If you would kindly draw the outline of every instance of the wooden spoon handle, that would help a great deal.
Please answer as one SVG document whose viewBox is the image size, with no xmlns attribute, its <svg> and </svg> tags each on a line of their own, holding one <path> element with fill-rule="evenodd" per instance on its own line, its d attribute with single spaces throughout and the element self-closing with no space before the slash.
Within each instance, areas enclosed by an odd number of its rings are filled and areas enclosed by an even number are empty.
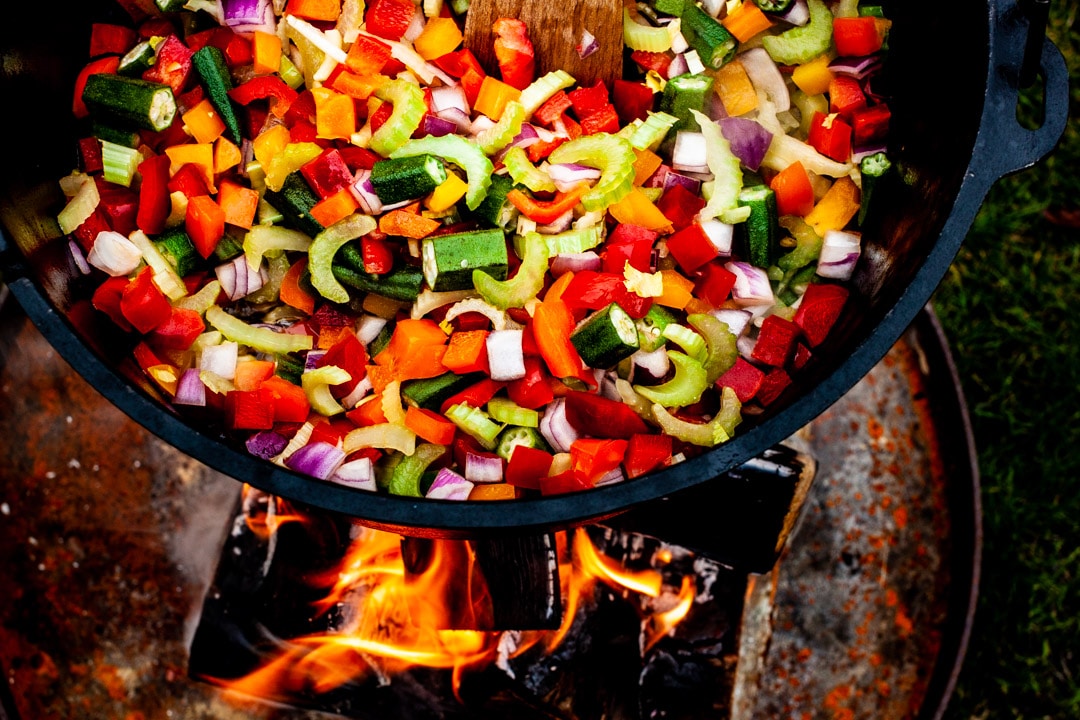
<svg viewBox="0 0 1080 720">
<path fill-rule="evenodd" d="M 472 0 L 466 19 L 464 46 L 470 49 L 488 72 L 494 74 L 498 67 L 493 48 L 492 24 L 501 17 L 518 18 L 525 22 L 535 52 L 537 77 L 554 70 L 563 69 L 572 75 L 580 86 L 590 85 L 600 78 L 610 87 L 614 80 L 622 76 L 622 0 Z M 584 59 L 580 58 L 576 49 L 581 40 L 584 29 L 593 34 L 599 43 L 599 49 Z"/>
</svg>

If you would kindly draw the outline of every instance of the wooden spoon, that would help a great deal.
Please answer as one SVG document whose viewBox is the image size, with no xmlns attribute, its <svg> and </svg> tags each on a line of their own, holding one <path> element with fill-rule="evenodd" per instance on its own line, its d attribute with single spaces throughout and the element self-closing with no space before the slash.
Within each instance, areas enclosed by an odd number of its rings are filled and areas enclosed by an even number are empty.
<svg viewBox="0 0 1080 720">
<path fill-rule="evenodd" d="M 465 23 L 464 46 L 471 50 L 488 72 L 494 72 L 497 62 L 494 54 L 492 24 L 501 17 L 517 18 L 525 22 L 535 52 L 537 76 L 562 68 L 575 78 L 578 85 L 587 86 L 601 78 L 610 88 L 614 80 L 622 76 L 623 35 L 622 24 L 623 0 L 471 0 Z M 597 39 L 599 49 L 582 60 L 576 49 L 586 29 Z"/>
</svg>

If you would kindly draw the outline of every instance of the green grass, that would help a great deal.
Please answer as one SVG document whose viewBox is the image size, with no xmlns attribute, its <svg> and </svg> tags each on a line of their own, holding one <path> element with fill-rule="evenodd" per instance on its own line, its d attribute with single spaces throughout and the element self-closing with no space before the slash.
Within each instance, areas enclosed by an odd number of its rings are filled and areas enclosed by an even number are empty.
<svg viewBox="0 0 1080 720">
<path fill-rule="evenodd" d="M 1080 718 L 1080 130 L 1073 123 L 1052 155 L 1035 167 L 1002 179 L 992 189 L 948 275 L 932 301 L 948 337 L 962 381 L 973 423 L 983 489 L 984 552 L 981 589 L 973 635 L 961 676 L 947 714 L 947 720 L 1013 718 Z M 1070 68 L 1073 115 L 1080 104 L 1080 30 L 1075 3 L 1055 1 L 1048 33 L 1065 55 Z M 1034 115 L 1029 98 L 1023 112 Z"/>
</svg>

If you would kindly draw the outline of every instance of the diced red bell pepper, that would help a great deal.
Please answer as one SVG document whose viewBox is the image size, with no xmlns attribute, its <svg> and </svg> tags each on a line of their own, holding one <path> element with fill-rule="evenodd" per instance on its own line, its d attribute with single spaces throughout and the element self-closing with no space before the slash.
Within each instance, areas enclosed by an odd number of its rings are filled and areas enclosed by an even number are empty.
<svg viewBox="0 0 1080 720">
<path fill-rule="evenodd" d="M 353 175 L 340 152 L 334 148 L 328 148 L 314 159 L 303 165 L 300 169 L 301 173 L 313 191 L 321 198 L 329 197 L 352 183 Z"/>
<path fill-rule="evenodd" d="M 193 53 L 208 45 L 215 47 L 220 50 L 229 67 L 236 67 L 252 62 L 251 42 L 226 26 L 219 26 L 210 29 L 197 32 L 187 36 L 186 43 Z"/>
<path fill-rule="evenodd" d="M 572 443 L 570 450 L 572 469 L 588 480 L 589 484 L 594 484 L 597 480 L 607 473 L 619 467 L 622 463 L 626 453 L 628 444 L 627 440 L 623 439 L 579 438 Z"/>
<path fill-rule="evenodd" d="M 800 328 L 811 348 L 816 347 L 824 341 L 832 327 L 838 318 L 849 295 L 848 289 L 840 285 L 832 283 L 811 283 L 807 287 L 793 320 Z"/>
<path fill-rule="evenodd" d="M 507 382 L 497 381 L 488 378 L 484 379 L 445 400 L 440 407 L 440 412 L 445 413 L 452 405 L 466 403 L 472 407 L 482 407 L 500 390 L 506 386 Z"/>
<path fill-rule="evenodd" d="M 719 387 L 730 387 L 735 393 L 740 402 L 745 403 L 753 399 L 760 388 L 765 376 L 764 372 L 740 356 L 731 368 L 718 378 L 715 384 Z"/>
<path fill-rule="evenodd" d="M 837 54 L 844 57 L 869 55 L 881 49 L 883 42 L 883 38 L 879 31 L 877 20 L 873 16 L 839 17 L 833 19 L 833 38 Z"/>
<path fill-rule="evenodd" d="M 411 23 L 416 9 L 414 4 L 406 0 L 374 0 L 368 8 L 365 17 L 367 32 L 394 41 L 400 40 Z"/>
<path fill-rule="evenodd" d="M 812 117 L 808 137 L 809 144 L 820 153 L 838 162 L 847 162 L 850 156 L 851 149 L 852 127 L 835 114 L 826 115 L 816 110 Z"/>
<path fill-rule="evenodd" d="M 211 194 L 202 172 L 197 165 L 187 163 L 180 167 L 167 184 L 167 189 L 170 193 L 179 191 L 189 198 Z"/>
<path fill-rule="evenodd" d="M 433 60 L 433 63 L 446 73 L 456 78 L 462 78 L 470 69 L 482 76 L 486 74 L 482 66 L 470 49 L 464 48 L 443 55 Z"/>
<path fill-rule="evenodd" d="M 846 119 L 850 119 L 853 113 L 867 106 L 866 97 L 858 80 L 849 76 L 837 75 L 830 81 L 828 90 L 830 105 L 830 112 L 839 114 Z"/>
<path fill-rule="evenodd" d="M 687 273 L 692 273 L 702 266 L 717 258 L 719 254 L 708 235 L 700 224 L 695 222 L 668 237 L 667 246 L 669 252 Z"/>
<path fill-rule="evenodd" d="M 144 341 L 139 341 L 132 351 L 132 355 L 138 365 L 142 370 L 146 371 L 155 366 L 164 364 L 165 361 L 161 359 L 155 351 Z"/>
<path fill-rule="evenodd" d="M 290 127 L 297 122 L 314 122 L 316 113 L 316 108 L 313 94 L 310 89 L 305 89 L 299 92 L 282 117 L 286 126 Z"/>
<path fill-rule="evenodd" d="M 200 314 L 193 310 L 174 307 L 167 320 L 158 325 L 147 335 L 147 340 L 150 345 L 161 350 L 183 351 L 189 349 L 199 335 L 205 331 L 205 324 Z"/>
<path fill-rule="evenodd" d="M 645 422 L 626 404 L 593 393 L 571 390 L 565 394 L 566 401 L 565 406 L 567 421 L 578 431 L 594 437 L 603 438 L 628 438 L 635 434 L 649 432 Z"/>
<path fill-rule="evenodd" d="M 262 388 L 252 390 L 234 390 L 227 392 L 225 400 L 226 415 L 230 427 L 235 430 L 268 430 L 273 428 L 274 420 L 274 398 L 270 391 Z"/>
<path fill-rule="evenodd" d="M 100 232 L 113 229 L 103 208 L 99 205 L 84 222 L 79 225 L 72 233 L 73 236 L 84 250 L 88 252 L 91 250 L 97 237 Z"/>
<path fill-rule="evenodd" d="M 142 79 L 169 85 L 176 95 L 182 94 L 191 76 L 193 51 L 174 34 L 168 36 L 162 41 L 157 50 L 157 60 L 154 65 L 143 72 Z"/>
<path fill-rule="evenodd" d="M 91 305 L 96 309 L 108 315 L 115 324 L 125 331 L 130 331 L 133 327 L 121 311 L 121 301 L 124 291 L 129 283 L 129 278 L 122 276 L 117 277 L 109 277 L 96 288 L 91 299 Z"/>
<path fill-rule="evenodd" d="M 617 112 L 619 121 L 623 126 L 637 119 L 646 119 L 649 111 L 653 109 L 655 98 L 655 92 L 642 82 L 631 81 L 619 78 L 614 81 L 612 92 L 612 102 Z"/>
<path fill-rule="evenodd" d="M 385 122 L 389 120 L 392 114 L 393 109 L 392 104 L 388 102 L 383 102 L 370 117 L 370 125 L 373 132 L 382 127 Z"/>
<path fill-rule="evenodd" d="M 790 375 L 782 368 L 774 368 L 768 373 L 764 377 L 756 398 L 758 402 L 765 406 L 772 404 L 792 382 Z"/>
<path fill-rule="evenodd" d="M 494 51 L 503 82 L 519 90 L 525 89 L 535 78 L 535 62 L 533 45 L 528 36 L 528 29 L 523 21 L 515 18 L 501 17 L 493 23 L 492 28 L 494 35 Z"/>
<path fill-rule="evenodd" d="M 599 133 L 617 133 L 621 126 L 619 116 L 613 104 L 609 103 L 598 110 L 581 119 L 580 125 L 582 135 L 588 135 Z"/>
<path fill-rule="evenodd" d="M 575 274 L 563 295 L 564 302 L 572 309 L 583 309 L 600 310 L 615 302 L 633 318 L 638 319 L 645 316 L 652 305 L 652 298 L 642 297 L 626 289 L 624 275 L 620 274 L 585 270 Z"/>
<path fill-rule="evenodd" d="M 647 71 L 652 70 L 665 78 L 673 58 L 670 52 L 653 52 L 638 50 L 631 52 L 631 59 L 641 67 L 643 71 Z"/>
<path fill-rule="evenodd" d="M 169 319 L 173 309 L 168 300 L 153 281 L 153 270 L 145 265 L 125 287 L 121 296 L 120 309 L 123 315 L 138 332 L 147 334 Z"/>
<path fill-rule="evenodd" d="M 703 266 L 695 283 L 695 295 L 704 300 L 715 307 L 719 307 L 728 300 L 737 278 L 735 274 L 725 268 L 719 259 Z"/>
<path fill-rule="evenodd" d="M 89 112 L 82 98 L 87 79 L 90 75 L 103 73 L 108 74 L 115 74 L 119 64 L 119 56 L 106 56 L 89 62 L 80 71 L 76 79 L 74 89 L 72 109 L 76 118 L 88 118 Z"/>
<path fill-rule="evenodd" d="M 544 370 L 542 362 L 536 357 L 529 356 L 524 359 L 525 374 L 523 378 L 509 382 L 507 389 L 508 397 L 520 406 L 530 409 L 538 409 L 544 407 L 554 400 L 554 395 L 548 382 L 549 374 Z"/>
<path fill-rule="evenodd" d="M 887 135 L 892 113 L 885 104 L 878 104 L 856 111 L 852 117 L 853 139 L 855 146 L 863 145 L 884 139 Z"/>
<path fill-rule="evenodd" d="M 140 40 L 146 40 L 156 37 L 164 37 L 176 33 L 176 27 L 171 19 L 164 17 L 149 17 L 141 22 L 136 29 Z M 122 4 L 129 5 L 139 0 L 123 0 Z"/>
<path fill-rule="evenodd" d="M 342 420 L 336 419 L 320 420 L 313 423 L 312 432 L 308 440 L 308 444 L 319 442 L 324 442 L 336 446 L 339 442 L 354 426 L 348 420 L 343 421 L 349 424 L 342 426 Z"/>
<path fill-rule="evenodd" d="M 165 223 L 171 212 L 170 192 L 168 188 L 169 180 L 170 158 L 166 155 L 154 155 L 138 165 L 138 172 L 141 178 L 139 189 L 139 199 L 136 223 L 140 230 L 149 235 L 161 234 L 165 227 Z"/>
<path fill-rule="evenodd" d="M 572 468 L 561 473 L 540 479 L 540 493 L 546 496 L 564 494 L 578 491 L 592 489 L 592 485 L 587 479 Z"/>
<path fill-rule="evenodd" d="M 505 471 L 505 479 L 509 484 L 529 490 L 540 490 L 541 479 L 547 477 L 554 457 L 548 452 L 518 444 L 512 452 Z"/>
<path fill-rule="evenodd" d="M 388 273 L 393 268 L 394 262 L 393 252 L 384 237 L 378 237 L 371 233 L 361 238 L 361 253 L 365 272 L 379 275 Z"/>
<path fill-rule="evenodd" d="M 603 271 L 623 275 L 626 262 L 639 271 L 648 272 L 651 268 L 653 245 L 659 236 L 657 232 L 641 226 L 623 223 L 616 226 L 609 236 L 602 252 Z"/>
<path fill-rule="evenodd" d="M 278 116 L 284 117 L 292 105 L 299 98 L 299 93 L 287 85 L 278 75 L 263 75 L 254 77 L 234 87 L 228 91 L 229 98 L 243 106 L 247 106 L 257 100 L 270 98 L 275 103 L 273 109 Z"/>
<path fill-rule="evenodd" d="M 79 138 L 78 145 L 81 170 L 87 173 L 94 173 L 103 171 L 102 152 L 102 146 L 101 142 L 98 138 L 91 136 Z"/>
<path fill-rule="evenodd" d="M 211 255 L 224 234 L 225 224 L 225 213 L 213 198 L 207 195 L 199 195 L 189 198 L 185 216 L 185 229 L 200 256 L 205 259 Z"/>
<path fill-rule="evenodd" d="M 571 102 L 565 90 L 559 90 L 541 105 L 534 113 L 532 117 L 533 121 L 549 127 L 567 111 L 571 108 Z"/>
<path fill-rule="evenodd" d="M 290 422 L 302 423 L 306 421 L 310 413 L 310 403 L 302 387 L 298 386 L 279 376 L 272 376 L 264 381 L 260 387 L 268 393 L 271 399 L 273 407 L 272 414 L 275 423 Z"/>
<path fill-rule="evenodd" d="M 349 144 L 338 147 L 338 150 L 345 162 L 349 170 L 354 174 L 361 169 L 371 169 L 377 161 L 383 159 L 372 151 L 366 148 L 361 148 L 355 145 Z"/>
<path fill-rule="evenodd" d="M 657 202 L 656 206 L 672 224 L 673 228 L 678 231 L 690 226 L 701 209 L 705 207 L 706 201 L 701 197 L 679 184 L 674 184 L 665 190 Z"/>
<path fill-rule="evenodd" d="M 762 322 L 751 357 L 758 362 L 775 367 L 782 367 L 787 364 L 794 352 L 795 344 L 801 333 L 800 327 L 793 322 L 777 315 L 769 315 Z"/>
<path fill-rule="evenodd" d="M 135 30 L 128 26 L 109 23 L 92 23 L 91 28 L 90 47 L 89 52 L 90 58 L 108 54 L 123 55 L 135 45 L 138 40 Z"/>
<path fill-rule="evenodd" d="M 673 444 L 671 435 L 647 433 L 649 434 L 637 434 L 630 436 L 624 461 L 624 465 L 628 479 L 632 479 L 646 474 L 669 463 L 673 453 Z"/>
<path fill-rule="evenodd" d="M 597 80 L 592 86 L 578 87 L 567 93 L 576 116 L 580 120 L 601 109 L 610 102 L 609 92 L 602 80 Z"/>
<path fill-rule="evenodd" d="M 356 386 L 366 375 L 366 368 L 368 361 L 368 355 L 364 346 L 353 332 L 348 332 L 343 335 L 341 339 L 334 343 L 316 363 L 316 367 L 337 366 L 350 374 L 350 380 L 330 387 L 331 394 L 338 399 L 345 397 L 354 390 Z"/>
<path fill-rule="evenodd" d="M 137 193 L 129 188 L 104 181 L 102 176 L 95 176 L 98 186 L 100 199 L 99 206 L 104 212 L 112 229 L 126 236 L 138 228 L 136 221 L 139 197 Z"/>
<path fill-rule="evenodd" d="M 345 65 L 354 72 L 360 75 L 370 75 L 380 73 L 391 58 L 391 47 L 370 36 L 361 34 L 356 39 L 350 47 L 346 57 Z"/>
</svg>

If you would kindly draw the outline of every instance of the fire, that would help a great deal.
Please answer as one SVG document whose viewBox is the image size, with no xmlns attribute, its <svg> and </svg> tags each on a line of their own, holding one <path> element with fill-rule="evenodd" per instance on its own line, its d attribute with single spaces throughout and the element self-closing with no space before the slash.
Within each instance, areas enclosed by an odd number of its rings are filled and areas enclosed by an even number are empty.
<svg viewBox="0 0 1080 720">
<path fill-rule="evenodd" d="M 361 681 L 373 675 L 385 680 L 414 666 L 451 670 L 455 690 L 467 670 L 487 666 L 502 656 L 515 657 L 538 645 L 550 654 L 569 633 L 579 609 L 594 599 L 597 581 L 626 596 L 649 599 L 641 605 L 664 609 L 642 613 L 642 650 L 647 650 L 677 625 L 689 612 L 695 596 L 696 578 L 684 576 L 680 590 L 665 585 L 663 576 L 657 569 L 631 570 L 599 552 L 584 529 L 556 534 L 560 584 L 563 591 L 563 619 L 557 630 L 515 632 L 512 644 L 503 643 L 505 632 L 449 629 L 463 626 L 490 627 L 491 599 L 468 541 L 433 541 L 424 557 L 404 557 L 400 536 L 357 526 L 354 538 L 336 571 L 310 579 L 326 592 L 315 608 L 320 614 L 337 607 L 346 627 L 335 632 L 288 639 L 283 651 L 259 669 L 240 679 L 218 682 L 228 690 L 246 696 L 285 699 L 298 692 L 323 693 L 353 681 Z M 246 520 L 255 532 L 272 532 L 283 523 L 303 519 L 271 501 L 261 519 L 248 510 Z M 669 563 L 672 555 L 664 549 L 656 556 Z M 459 590 L 464 577 L 467 597 Z"/>
<path fill-rule="evenodd" d="M 271 538 L 281 526 L 293 522 L 306 523 L 306 516 L 292 510 L 287 502 L 277 497 L 268 495 L 245 483 L 242 488 L 242 497 L 245 523 L 250 531 L 258 537 L 265 540 Z"/>
</svg>

